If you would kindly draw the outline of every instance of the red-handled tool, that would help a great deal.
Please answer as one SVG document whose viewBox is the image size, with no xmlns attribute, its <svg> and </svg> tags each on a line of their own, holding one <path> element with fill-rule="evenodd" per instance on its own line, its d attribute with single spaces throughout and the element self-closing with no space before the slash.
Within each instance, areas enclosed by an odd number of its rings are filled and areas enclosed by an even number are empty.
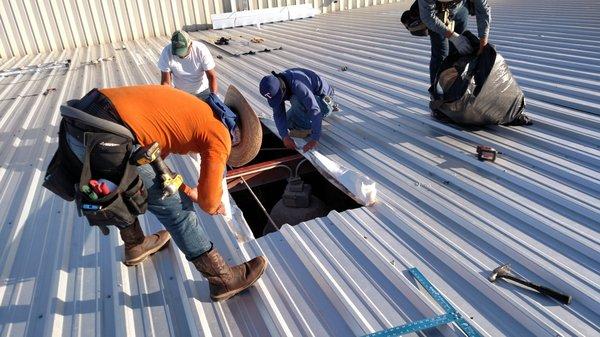
<svg viewBox="0 0 600 337">
<path fill-rule="evenodd" d="M 482 145 L 478 145 L 476 149 L 478 159 L 482 161 L 495 161 L 495 158 L 496 160 L 498 154 L 502 154 L 495 149 L 489 146 Z"/>
<path fill-rule="evenodd" d="M 100 196 L 105 196 L 109 194 L 110 194 L 110 189 L 108 185 L 104 182 L 99 182 L 93 179 L 89 181 L 89 185 L 91 186 L 95 193 L 99 195 Z"/>
</svg>

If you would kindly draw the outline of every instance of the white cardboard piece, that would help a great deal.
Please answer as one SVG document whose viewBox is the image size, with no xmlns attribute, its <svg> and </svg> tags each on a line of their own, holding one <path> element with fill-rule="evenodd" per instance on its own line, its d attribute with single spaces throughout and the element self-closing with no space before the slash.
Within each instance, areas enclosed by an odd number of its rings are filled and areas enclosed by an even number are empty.
<svg viewBox="0 0 600 337">
<path fill-rule="evenodd" d="M 317 14 L 317 10 L 310 4 L 303 4 L 301 5 L 296 5 L 273 8 L 254 10 L 249 10 L 218 14 L 212 14 L 211 17 L 213 29 L 220 29 L 253 25 L 259 26 L 260 24 L 298 19 L 302 18 L 313 17 Z"/>
</svg>

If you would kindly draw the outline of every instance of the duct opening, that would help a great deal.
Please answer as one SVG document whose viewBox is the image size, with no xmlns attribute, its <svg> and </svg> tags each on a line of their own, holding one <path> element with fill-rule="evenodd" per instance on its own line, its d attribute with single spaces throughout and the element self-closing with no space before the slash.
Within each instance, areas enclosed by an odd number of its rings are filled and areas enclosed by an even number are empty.
<svg viewBox="0 0 600 337">
<path fill-rule="evenodd" d="M 241 211 L 256 238 L 277 230 L 286 223 L 293 225 L 316 218 L 326 216 L 331 210 L 342 211 L 362 206 L 351 197 L 331 183 L 327 178 L 319 173 L 314 166 L 297 151 L 285 148 L 281 140 L 263 125 L 263 140 L 260 151 L 256 158 L 245 166 L 229 170 L 227 174 L 227 181 L 230 194 Z"/>
</svg>

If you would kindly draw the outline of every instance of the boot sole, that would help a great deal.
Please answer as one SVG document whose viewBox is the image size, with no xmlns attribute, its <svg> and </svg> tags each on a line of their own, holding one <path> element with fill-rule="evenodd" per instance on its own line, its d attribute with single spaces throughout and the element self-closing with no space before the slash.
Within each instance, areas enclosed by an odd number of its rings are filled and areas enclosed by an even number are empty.
<svg viewBox="0 0 600 337">
<path fill-rule="evenodd" d="M 139 256 L 138 258 L 122 262 L 128 267 L 134 266 L 139 264 L 146 260 L 149 256 L 153 255 L 159 251 L 163 250 L 163 249 L 167 248 L 170 242 L 170 236 L 169 239 L 162 245 L 155 249 L 147 251 L 145 254 Z"/>
<path fill-rule="evenodd" d="M 258 275 L 255 280 L 246 286 L 238 290 L 228 292 L 218 297 L 215 297 L 211 296 L 211 299 L 216 302 L 227 300 L 232 297 L 242 292 L 250 287 L 260 279 L 267 268 L 269 263 L 267 259 L 265 259 L 265 263 L 262 269 Z"/>
</svg>

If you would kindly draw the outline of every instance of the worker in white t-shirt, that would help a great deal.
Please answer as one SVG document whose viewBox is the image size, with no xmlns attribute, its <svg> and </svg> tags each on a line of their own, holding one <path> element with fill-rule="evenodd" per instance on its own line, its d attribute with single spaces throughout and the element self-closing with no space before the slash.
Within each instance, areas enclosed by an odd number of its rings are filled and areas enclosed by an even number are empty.
<svg viewBox="0 0 600 337">
<path fill-rule="evenodd" d="M 206 46 L 202 43 L 198 41 L 193 41 L 189 34 L 183 31 L 175 31 L 171 38 L 171 43 L 164 48 L 158 62 L 158 67 L 161 72 L 161 85 L 172 85 L 176 88 L 192 94 L 203 100 L 207 98 L 210 93 L 217 94 L 218 89 L 217 78 L 214 59 Z"/>
</svg>

